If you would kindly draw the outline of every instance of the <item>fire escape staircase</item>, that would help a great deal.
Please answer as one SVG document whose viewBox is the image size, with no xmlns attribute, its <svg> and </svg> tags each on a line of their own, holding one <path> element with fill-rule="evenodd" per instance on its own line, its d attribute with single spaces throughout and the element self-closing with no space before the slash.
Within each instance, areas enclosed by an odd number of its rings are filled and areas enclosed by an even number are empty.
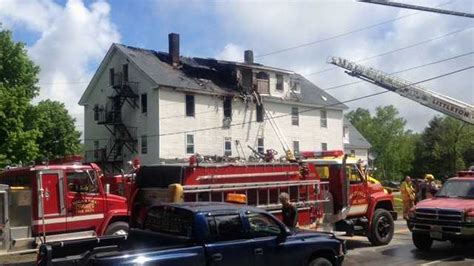
<svg viewBox="0 0 474 266">
<path fill-rule="evenodd" d="M 130 82 L 127 78 L 123 78 L 122 73 L 115 73 L 113 77 L 113 81 L 111 85 L 113 89 L 112 95 L 108 97 L 108 102 L 104 110 L 100 110 L 98 124 L 104 125 L 111 134 L 111 136 L 106 147 L 103 156 L 106 158 L 101 158 L 103 162 L 123 162 L 123 157 L 122 152 L 125 147 L 130 153 L 137 153 L 137 143 L 136 128 L 127 126 L 122 119 L 122 112 L 124 105 L 128 105 L 134 109 L 138 109 L 138 82 Z"/>
</svg>

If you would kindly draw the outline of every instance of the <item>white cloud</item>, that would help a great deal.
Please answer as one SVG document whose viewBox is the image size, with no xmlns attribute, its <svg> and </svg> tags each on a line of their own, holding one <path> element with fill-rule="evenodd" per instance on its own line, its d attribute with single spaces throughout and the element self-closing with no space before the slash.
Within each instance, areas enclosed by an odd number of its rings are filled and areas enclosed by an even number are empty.
<svg viewBox="0 0 474 266">
<path fill-rule="evenodd" d="M 0 19 L 9 21 L 10 27 L 21 26 L 26 26 L 40 34 L 40 38 L 29 48 L 29 53 L 33 60 L 41 67 L 40 78 L 41 93 L 37 100 L 48 98 L 64 102 L 72 115 L 76 117 L 78 126 L 83 124 L 83 108 L 77 104 L 79 99 L 93 74 L 95 70 L 87 67 L 100 61 L 112 43 L 120 41 L 120 35 L 110 19 L 110 5 L 104 1 L 97 1 L 87 6 L 80 0 L 69 0 L 63 7 L 50 0 L 31 0 L 29 1 L 12 1 L 0 2 Z"/>
<path fill-rule="evenodd" d="M 287 2 L 278 1 L 236 2 L 215 5 L 223 29 L 241 43 L 245 43 L 248 47 L 239 47 L 240 50 L 251 49 L 255 51 L 255 61 L 268 65 L 294 70 L 302 75 L 333 67 L 326 64 L 327 56 L 335 55 L 355 60 L 382 53 L 441 35 L 454 30 L 474 26 L 469 19 L 451 16 L 381 6 L 346 0 L 308 2 L 301 1 Z M 474 29 L 419 46 L 389 55 L 362 62 L 388 72 L 392 72 L 472 51 L 474 47 Z M 393 104 L 408 121 L 408 127 L 418 131 L 423 129 L 431 118 L 438 113 L 393 93 L 386 94 L 347 104 L 352 108 L 362 107 L 374 110 L 375 106 Z M 456 75 L 422 84 L 427 88 L 472 104 L 474 100 L 474 84 L 473 71 L 467 71 Z M 463 58 L 399 74 L 400 77 L 413 81 L 418 81 L 470 65 L 474 59 L 473 55 Z M 261 57 L 257 55 L 326 38 L 412 13 L 418 13 L 384 25 L 286 52 Z M 359 80 L 345 74 L 342 68 L 308 77 L 317 85 L 324 88 Z M 346 100 L 384 90 L 368 83 L 365 82 L 355 85 L 329 91 L 340 100 Z M 466 6 L 464 1 L 456 1 L 441 8 L 470 12 L 474 12 L 474 5 Z M 230 43 L 220 51 L 216 52 L 216 56 L 228 56 L 237 50 L 234 44 Z M 443 1 L 412 1 L 418 5 L 435 6 Z M 236 57 L 240 62 L 243 56 Z"/>
</svg>

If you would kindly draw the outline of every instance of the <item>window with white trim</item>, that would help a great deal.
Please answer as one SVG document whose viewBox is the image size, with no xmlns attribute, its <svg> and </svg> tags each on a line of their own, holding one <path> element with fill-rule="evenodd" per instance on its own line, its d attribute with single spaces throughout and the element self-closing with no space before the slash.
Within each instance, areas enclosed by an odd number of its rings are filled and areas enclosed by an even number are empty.
<svg viewBox="0 0 474 266">
<path fill-rule="evenodd" d="M 327 128 L 327 114 L 326 110 L 320 110 L 320 127 L 323 128 Z"/>
<path fill-rule="evenodd" d="M 186 154 L 194 154 L 195 152 L 194 135 L 190 134 L 186 134 Z"/>
<path fill-rule="evenodd" d="M 299 124 L 299 111 L 297 107 L 292 107 L 291 109 L 291 113 L 292 125 L 294 125 L 298 126 Z"/>
<path fill-rule="evenodd" d="M 148 136 L 145 135 L 141 136 L 141 154 L 147 154 L 147 137 Z"/>
<path fill-rule="evenodd" d="M 264 138 L 258 138 L 257 141 L 257 150 L 258 152 L 263 154 L 264 152 L 265 154 L 264 143 Z"/>
<path fill-rule="evenodd" d="M 226 137 L 225 139 L 224 137 L 224 156 L 232 156 L 232 142 L 230 137 Z"/>
<path fill-rule="evenodd" d="M 321 143 L 321 150 L 323 151 L 327 151 L 327 143 Z"/>
</svg>

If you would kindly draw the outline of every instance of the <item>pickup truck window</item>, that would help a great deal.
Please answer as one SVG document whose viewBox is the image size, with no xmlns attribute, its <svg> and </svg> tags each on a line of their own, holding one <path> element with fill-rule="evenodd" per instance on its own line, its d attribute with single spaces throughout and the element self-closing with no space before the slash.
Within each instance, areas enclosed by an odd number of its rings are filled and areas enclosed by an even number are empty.
<svg viewBox="0 0 474 266">
<path fill-rule="evenodd" d="M 145 222 L 145 229 L 149 229 L 155 232 L 187 237 L 192 237 L 192 233 L 193 215 L 191 212 L 185 210 L 179 209 L 157 207 L 151 209 L 148 213 Z"/>
<path fill-rule="evenodd" d="M 280 235 L 281 231 L 281 229 L 279 225 L 274 220 L 267 216 L 263 214 L 257 213 L 249 213 L 248 218 L 250 226 L 250 232 L 252 236 L 257 237 L 276 236 Z"/>
<path fill-rule="evenodd" d="M 233 214 L 231 215 L 221 215 L 209 217 L 207 218 L 209 229 L 209 237 L 211 241 L 220 241 L 241 239 L 244 238 L 242 222 L 240 216 L 237 214 Z"/>
<path fill-rule="evenodd" d="M 438 197 L 451 197 L 470 198 L 474 198 L 474 181 L 470 180 L 451 180 L 447 182 L 446 182 L 441 189 L 436 195 Z"/>
</svg>

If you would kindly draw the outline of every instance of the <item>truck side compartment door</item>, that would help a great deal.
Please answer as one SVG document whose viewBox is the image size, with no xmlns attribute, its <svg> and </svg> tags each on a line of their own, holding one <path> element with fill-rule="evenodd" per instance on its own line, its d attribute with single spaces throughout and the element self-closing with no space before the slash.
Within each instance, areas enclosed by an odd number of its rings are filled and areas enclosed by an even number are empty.
<svg viewBox="0 0 474 266">
<path fill-rule="evenodd" d="M 285 239 L 282 236 L 286 233 L 282 227 L 270 216 L 260 213 L 247 213 L 246 217 L 247 217 L 250 227 L 249 236 L 253 238 L 254 244 L 252 252 L 253 258 L 253 265 L 279 265 L 284 266 L 303 265 L 305 257 L 304 252 L 305 249 L 291 243 L 286 243 Z"/>
<path fill-rule="evenodd" d="M 64 198 L 63 175 L 63 171 L 59 170 L 44 170 L 38 172 L 37 176 L 38 198 L 38 206 L 37 213 L 34 218 L 32 223 L 33 225 L 33 232 L 40 234 L 45 229 L 47 233 L 60 233 L 66 231 L 66 211 Z"/>
<path fill-rule="evenodd" d="M 65 180 L 66 184 L 67 214 L 67 225 L 68 231 L 93 230 L 97 232 L 101 225 L 105 216 L 105 206 L 102 188 L 99 185 L 95 171 L 91 170 L 75 170 L 67 171 Z"/>
<path fill-rule="evenodd" d="M 207 216 L 207 220 L 209 228 L 209 239 L 205 247 L 208 258 L 209 265 L 218 266 L 248 266 L 252 265 L 252 256 L 253 240 L 247 238 L 244 229 L 241 217 L 239 214 L 227 214 L 223 215 Z"/>
</svg>

